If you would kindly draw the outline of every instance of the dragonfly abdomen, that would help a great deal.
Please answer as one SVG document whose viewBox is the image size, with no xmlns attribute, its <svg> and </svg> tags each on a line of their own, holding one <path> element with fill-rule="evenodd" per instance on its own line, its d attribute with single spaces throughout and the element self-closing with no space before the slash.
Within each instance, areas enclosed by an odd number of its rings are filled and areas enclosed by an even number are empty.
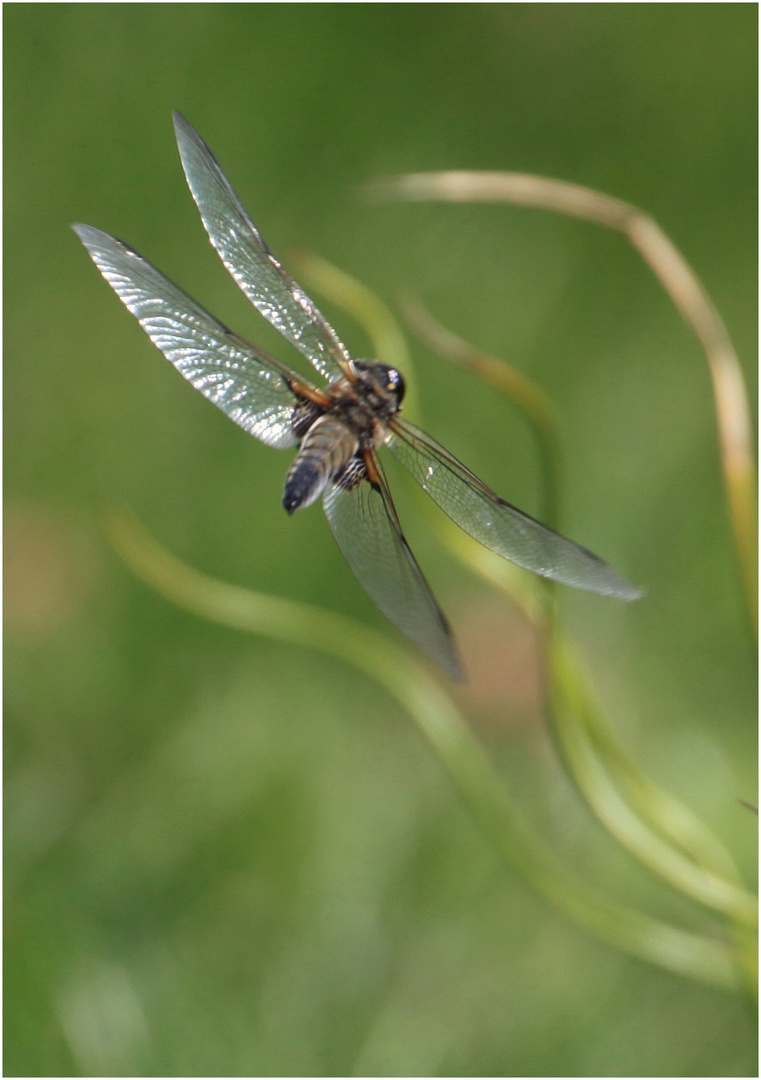
<svg viewBox="0 0 761 1080">
<path fill-rule="evenodd" d="M 335 416 L 327 415 L 316 420 L 303 439 L 298 454 L 287 475 L 282 503 L 289 514 L 301 507 L 309 505 L 316 500 L 332 477 L 341 471 L 354 456 L 359 448 L 359 439 L 342 420 Z"/>
</svg>

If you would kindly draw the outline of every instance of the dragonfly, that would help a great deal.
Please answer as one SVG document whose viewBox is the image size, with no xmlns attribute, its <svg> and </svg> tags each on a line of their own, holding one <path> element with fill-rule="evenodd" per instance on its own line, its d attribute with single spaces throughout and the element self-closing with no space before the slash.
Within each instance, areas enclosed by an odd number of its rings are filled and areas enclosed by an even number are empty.
<svg viewBox="0 0 761 1080">
<path fill-rule="evenodd" d="M 378 451 L 385 446 L 451 520 L 491 551 L 538 575 L 579 589 L 623 599 L 635 599 L 640 592 L 595 554 L 547 527 L 498 496 L 441 445 L 402 416 L 405 385 L 401 371 L 378 360 L 354 359 L 318 308 L 273 254 L 207 144 L 181 114 L 174 113 L 174 129 L 185 177 L 210 240 L 230 275 L 257 310 L 310 362 L 319 379 L 307 379 L 218 320 L 127 244 L 100 229 L 79 223 L 73 226 L 95 265 L 156 346 L 185 379 L 243 429 L 270 447 L 297 450 L 286 477 L 283 504 L 289 515 L 320 498 L 335 540 L 359 583 L 385 616 L 454 680 L 463 680 L 463 668 L 451 629 L 404 536 Z"/>
</svg>

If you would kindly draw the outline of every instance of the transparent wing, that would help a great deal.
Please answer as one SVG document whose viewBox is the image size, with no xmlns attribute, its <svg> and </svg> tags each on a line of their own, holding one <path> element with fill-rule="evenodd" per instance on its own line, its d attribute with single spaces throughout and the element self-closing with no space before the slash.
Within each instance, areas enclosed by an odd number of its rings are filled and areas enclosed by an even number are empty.
<svg viewBox="0 0 761 1080">
<path fill-rule="evenodd" d="M 624 599 L 635 599 L 641 594 L 601 559 L 586 549 L 548 528 L 500 498 L 424 432 L 405 421 L 394 418 L 390 424 L 392 431 L 387 441 L 389 448 L 437 504 L 452 520 L 483 545 L 505 558 L 537 574 L 580 589 Z"/>
<path fill-rule="evenodd" d="M 310 299 L 277 261 L 233 189 L 212 152 L 196 131 L 181 114 L 174 112 L 174 120 L 176 137 L 187 181 L 212 244 L 235 281 L 257 310 L 304 355 L 326 379 L 331 380 L 343 373 L 343 367 L 349 360 L 349 355 L 333 329 Z"/>
<path fill-rule="evenodd" d="M 101 273 L 158 348 L 189 382 L 240 426 L 270 446 L 282 449 L 296 444 L 291 424 L 295 400 L 287 380 L 298 377 L 278 361 L 241 339 L 199 305 L 129 246 L 102 231 L 87 225 L 75 225 L 74 229 Z"/>
<path fill-rule="evenodd" d="M 386 616 L 455 680 L 462 680 L 462 671 L 447 621 L 440 609 L 402 533 L 393 503 L 378 463 L 378 486 L 364 480 L 348 491 L 333 483 L 323 495 L 323 506 L 334 537 L 359 583 Z"/>
</svg>

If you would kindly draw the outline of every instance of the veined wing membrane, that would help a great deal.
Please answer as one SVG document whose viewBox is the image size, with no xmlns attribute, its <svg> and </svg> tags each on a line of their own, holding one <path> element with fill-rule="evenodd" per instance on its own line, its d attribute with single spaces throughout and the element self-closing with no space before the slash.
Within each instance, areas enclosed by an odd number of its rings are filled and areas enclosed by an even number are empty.
<svg viewBox="0 0 761 1080">
<path fill-rule="evenodd" d="M 324 510 L 336 541 L 359 583 L 386 616 L 454 679 L 462 680 L 462 672 L 449 627 L 402 533 L 393 503 L 378 462 L 377 487 L 366 479 L 347 491 L 336 484 L 330 485 L 323 497 Z"/>
<path fill-rule="evenodd" d="M 130 247 L 105 232 L 87 225 L 75 225 L 75 230 L 101 273 L 156 346 L 189 382 L 241 427 L 270 446 L 283 449 L 297 444 L 290 423 L 296 401 L 287 381 L 293 375 L 286 366 L 238 337 Z"/>
<path fill-rule="evenodd" d="M 500 498 L 424 432 L 403 420 L 395 418 L 390 423 L 391 433 L 387 441 L 388 447 L 430 496 L 452 520 L 483 545 L 505 558 L 537 574 L 580 589 L 624 599 L 635 599 L 641 594 L 603 561 L 586 549 L 548 528 Z"/>
<path fill-rule="evenodd" d="M 333 329 L 311 300 L 277 261 L 239 199 L 209 147 L 183 116 L 174 112 L 175 132 L 186 179 L 211 241 L 227 269 L 246 296 L 262 315 L 301 352 L 326 379 L 332 380 L 343 372 L 350 356 Z"/>
</svg>

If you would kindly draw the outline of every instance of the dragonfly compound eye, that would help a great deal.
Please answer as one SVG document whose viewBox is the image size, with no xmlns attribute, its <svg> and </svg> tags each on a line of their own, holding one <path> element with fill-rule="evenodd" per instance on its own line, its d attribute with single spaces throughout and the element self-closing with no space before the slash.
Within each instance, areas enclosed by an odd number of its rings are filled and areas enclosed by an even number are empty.
<svg viewBox="0 0 761 1080">
<path fill-rule="evenodd" d="M 394 394 L 400 405 L 405 395 L 406 387 L 405 382 L 401 373 L 396 368 L 388 367 L 387 387 L 388 391 Z"/>
</svg>

